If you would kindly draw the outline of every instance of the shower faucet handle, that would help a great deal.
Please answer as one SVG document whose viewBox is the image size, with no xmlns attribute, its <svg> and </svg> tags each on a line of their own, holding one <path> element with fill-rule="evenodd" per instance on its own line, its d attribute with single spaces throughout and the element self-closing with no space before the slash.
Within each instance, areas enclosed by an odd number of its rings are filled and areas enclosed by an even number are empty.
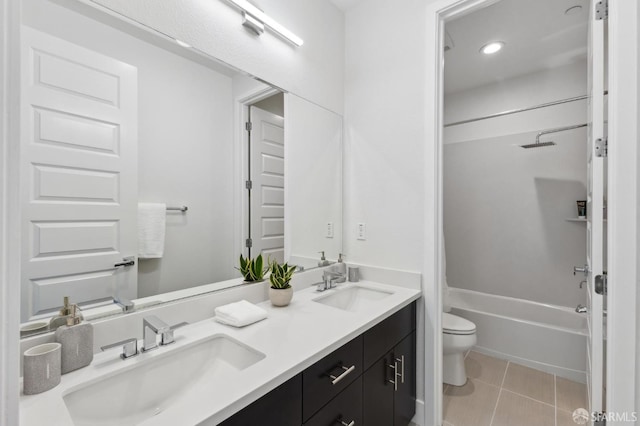
<svg viewBox="0 0 640 426">
<path fill-rule="evenodd" d="M 584 267 L 574 267 L 573 270 L 573 275 L 576 275 L 576 273 L 583 273 L 585 277 L 587 277 L 589 273 L 589 269 L 587 264 L 585 264 Z"/>
</svg>

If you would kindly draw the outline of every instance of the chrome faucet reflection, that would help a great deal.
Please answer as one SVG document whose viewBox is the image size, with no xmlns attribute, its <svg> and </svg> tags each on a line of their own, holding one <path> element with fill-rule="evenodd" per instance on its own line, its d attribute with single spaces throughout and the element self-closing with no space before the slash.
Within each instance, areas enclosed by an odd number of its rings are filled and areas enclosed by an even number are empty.
<svg viewBox="0 0 640 426">
<path fill-rule="evenodd" d="M 336 282 L 345 282 L 343 281 L 339 281 L 346 277 L 342 273 L 325 270 L 323 273 L 323 281 L 317 284 L 317 291 L 321 292 L 336 287 Z"/>
</svg>

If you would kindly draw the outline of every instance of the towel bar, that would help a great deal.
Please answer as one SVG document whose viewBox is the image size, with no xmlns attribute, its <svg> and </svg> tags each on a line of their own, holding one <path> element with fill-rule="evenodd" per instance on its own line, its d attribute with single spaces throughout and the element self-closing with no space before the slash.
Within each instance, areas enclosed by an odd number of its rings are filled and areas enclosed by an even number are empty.
<svg viewBox="0 0 640 426">
<path fill-rule="evenodd" d="M 169 207 L 169 206 L 165 209 L 168 211 L 179 211 L 184 212 L 188 211 L 188 206 L 186 206 L 182 205 L 184 206 L 174 207 Z"/>
</svg>

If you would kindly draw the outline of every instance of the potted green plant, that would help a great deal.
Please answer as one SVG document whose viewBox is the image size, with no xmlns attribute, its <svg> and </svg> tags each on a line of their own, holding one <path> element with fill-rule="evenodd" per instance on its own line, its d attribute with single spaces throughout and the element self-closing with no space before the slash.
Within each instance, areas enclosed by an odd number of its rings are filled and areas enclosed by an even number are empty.
<svg viewBox="0 0 640 426">
<path fill-rule="evenodd" d="M 235 269 L 239 269 L 245 280 L 245 281 L 250 282 L 263 281 L 265 272 L 269 269 L 269 266 L 264 266 L 263 258 L 261 254 L 254 259 L 247 257 L 245 259 L 241 253 L 239 261 L 240 267 Z"/>
<path fill-rule="evenodd" d="M 269 279 L 270 281 L 269 296 L 272 305 L 277 306 L 287 306 L 291 301 L 293 294 L 293 289 L 290 283 L 290 281 L 296 269 L 296 266 L 286 264 L 288 263 L 280 264 L 275 260 L 269 264 L 270 274 Z"/>
</svg>

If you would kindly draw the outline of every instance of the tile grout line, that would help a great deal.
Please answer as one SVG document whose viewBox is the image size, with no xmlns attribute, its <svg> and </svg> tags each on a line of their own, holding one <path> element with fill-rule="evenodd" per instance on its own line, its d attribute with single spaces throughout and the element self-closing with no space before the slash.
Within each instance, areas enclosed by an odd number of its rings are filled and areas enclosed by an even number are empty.
<svg viewBox="0 0 640 426">
<path fill-rule="evenodd" d="M 557 386 L 556 375 L 554 374 L 554 421 L 555 426 L 558 426 L 557 403 Z"/>
<path fill-rule="evenodd" d="M 518 393 L 508 389 L 504 389 L 505 391 L 515 395 L 544 405 L 550 407 L 554 407 L 554 405 L 549 403 L 538 400 L 529 396 Z"/>
<path fill-rule="evenodd" d="M 553 376 L 554 380 L 554 403 L 551 403 L 536 399 L 528 395 L 523 394 L 518 392 L 511 389 L 507 389 L 505 388 L 504 390 L 515 395 L 534 401 L 547 406 L 554 407 L 555 407 L 555 374 L 547 373 L 540 370 L 535 370 L 537 371 L 545 373 Z M 508 365 L 512 364 L 512 363 L 519 366 L 522 366 L 522 364 L 514 363 L 510 361 L 508 361 Z M 529 368 L 531 367 L 526 367 Z"/>
<path fill-rule="evenodd" d="M 499 393 L 494 408 L 490 422 L 490 426 L 492 426 L 494 421 L 495 416 L 500 399 L 501 398 L 502 390 L 506 376 L 510 363 L 510 361 L 507 361 L 507 363 L 499 389 Z"/>
</svg>

